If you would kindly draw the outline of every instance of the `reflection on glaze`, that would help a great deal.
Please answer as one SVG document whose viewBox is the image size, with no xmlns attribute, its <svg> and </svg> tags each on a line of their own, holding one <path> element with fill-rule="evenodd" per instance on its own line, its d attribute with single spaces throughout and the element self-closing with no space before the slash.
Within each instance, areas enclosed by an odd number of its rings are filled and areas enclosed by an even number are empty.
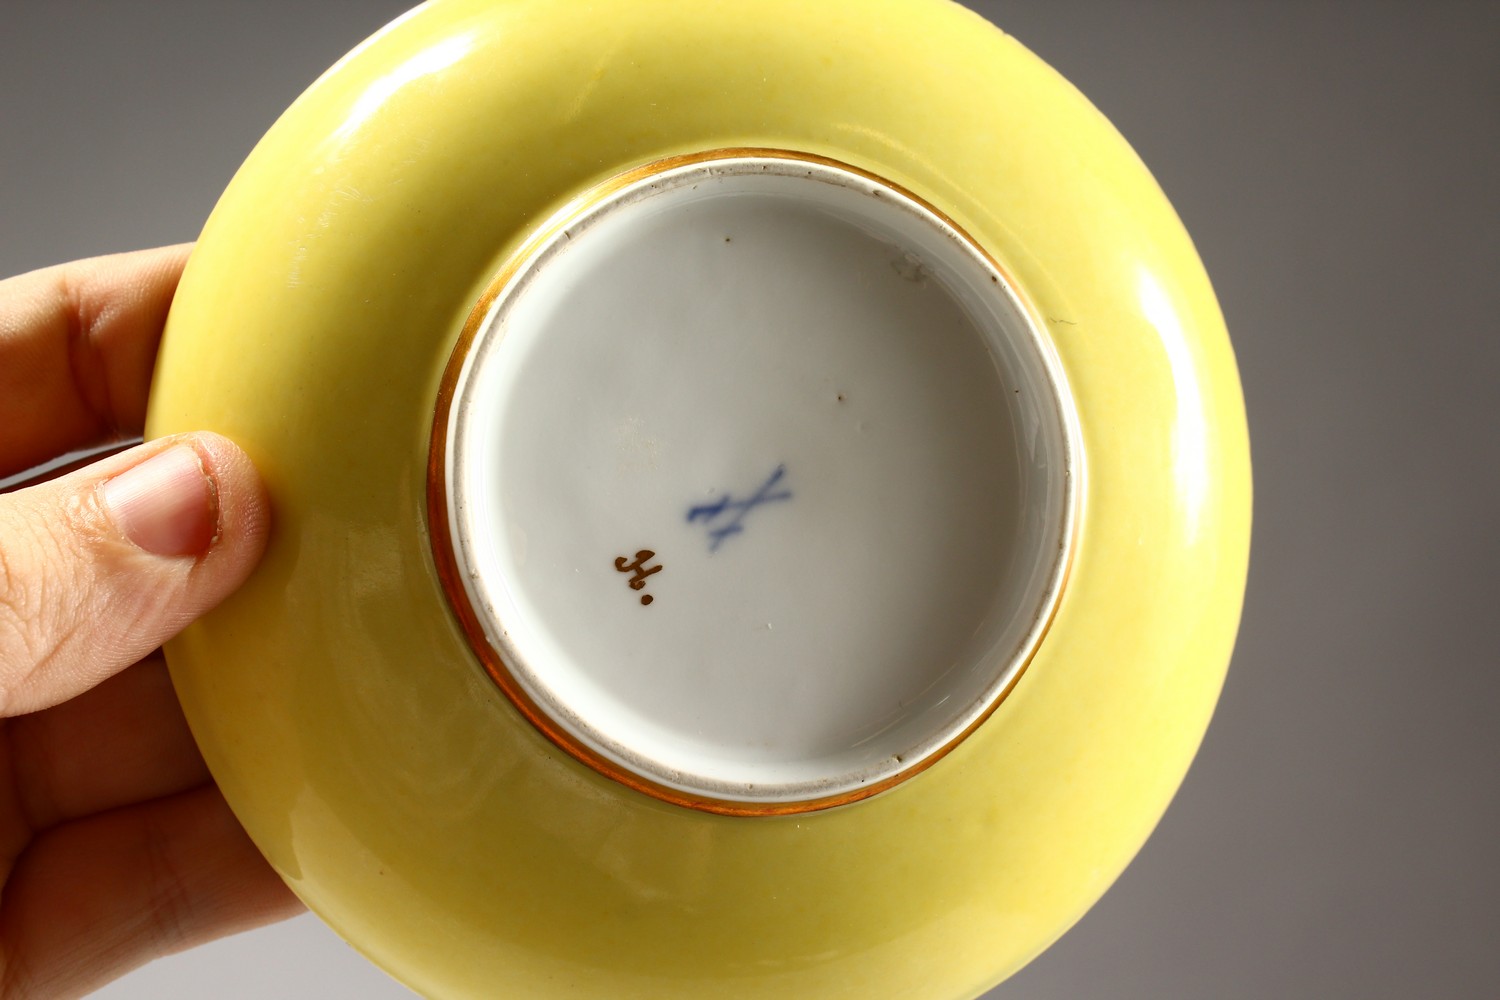
<svg viewBox="0 0 1500 1000">
<path fill-rule="evenodd" d="M 393 97 L 404 88 L 424 78 L 436 77 L 462 60 L 469 52 L 473 43 L 468 35 L 458 34 L 419 51 L 384 74 L 373 79 L 360 95 L 334 134 L 341 140 L 349 138 L 379 113 L 385 110 Z"/>
<path fill-rule="evenodd" d="M 716 551 L 725 539 L 743 531 L 742 522 L 751 509 L 762 504 L 790 499 L 792 495 L 789 491 L 771 492 L 786 474 L 786 466 L 781 464 L 752 497 L 745 500 L 737 500 L 727 493 L 713 504 L 695 506 L 689 509 L 686 520 L 691 523 L 702 520 L 709 526 L 710 552 Z M 731 518 L 716 528 L 712 525 L 724 514 L 732 514 Z"/>
<path fill-rule="evenodd" d="M 1196 540 L 1201 512 L 1210 494 L 1211 476 L 1208 436 L 1209 425 L 1204 416 L 1204 403 L 1200 385 L 1201 369 L 1176 307 L 1155 276 L 1142 267 L 1137 278 L 1140 312 L 1156 332 L 1170 367 L 1173 390 L 1176 397 L 1176 412 L 1173 424 L 1173 468 L 1183 506 L 1187 537 Z"/>
</svg>

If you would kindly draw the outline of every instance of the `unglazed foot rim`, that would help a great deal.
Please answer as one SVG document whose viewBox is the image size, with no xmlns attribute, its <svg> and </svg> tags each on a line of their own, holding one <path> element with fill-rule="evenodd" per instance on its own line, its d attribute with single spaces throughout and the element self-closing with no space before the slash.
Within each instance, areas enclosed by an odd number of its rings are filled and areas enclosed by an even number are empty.
<svg viewBox="0 0 1500 1000">
<path fill-rule="evenodd" d="M 1019 679 L 1051 624 L 1072 563 L 1083 462 L 1070 392 L 1049 341 L 1001 268 L 951 220 L 901 187 L 846 164 L 785 150 L 724 150 L 652 163 L 593 190 L 550 221 L 497 276 L 473 313 L 451 359 L 434 426 L 428 490 L 434 554 L 451 605 L 488 673 L 530 722 L 575 758 L 630 787 L 680 805 L 737 815 L 803 812 L 852 801 L 895 786 L 932 764 L 986 719 Z"/>
</svg>

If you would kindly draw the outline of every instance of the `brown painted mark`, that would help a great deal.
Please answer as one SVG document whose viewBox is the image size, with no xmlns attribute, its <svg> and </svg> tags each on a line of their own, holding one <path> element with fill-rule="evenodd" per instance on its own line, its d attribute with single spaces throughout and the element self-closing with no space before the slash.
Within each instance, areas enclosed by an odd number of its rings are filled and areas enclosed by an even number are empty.
<svg viewBox="0 0 1500 1000">
<path fill-rule="evenodd" d="M 637 551 L 635 561 L 630 563 L 625 556 L 616 557 L 613 564 L 617 572 L 632 574 L 629 584 L 630 589 L 638 591 L 643 589 L 648 577 L 662 571 L 664 567 L 660 564 L 650 568 L 646 564 L 656 556 L 655 551 L 647 549 Z M 655 599 L 650 595 L 643 595 L 640 602 L 643 606 L 649 606 Z"/>
</svg>

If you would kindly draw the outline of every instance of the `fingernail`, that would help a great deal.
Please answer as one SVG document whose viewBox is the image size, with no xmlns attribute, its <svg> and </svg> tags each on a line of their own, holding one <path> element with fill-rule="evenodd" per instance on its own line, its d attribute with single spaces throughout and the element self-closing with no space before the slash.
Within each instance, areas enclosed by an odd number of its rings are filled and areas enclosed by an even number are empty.
<svg viewBox="0 0 1500 1000">
<path fill-rule="evenodd" d="M 178 444 L 165 450 L 103 484 L 100 495 L 104 506 L 118 528 L 136 546 L 150 553 L 165 556 L 202 555 L 216 540 L 218 511 L 216 486 L 197 452 L 189 446 Z"/>
</svg>

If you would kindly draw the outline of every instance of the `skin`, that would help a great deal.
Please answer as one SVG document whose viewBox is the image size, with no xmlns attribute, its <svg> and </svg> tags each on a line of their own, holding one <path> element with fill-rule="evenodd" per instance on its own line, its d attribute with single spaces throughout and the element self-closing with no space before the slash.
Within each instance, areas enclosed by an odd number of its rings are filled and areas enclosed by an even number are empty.
<svg viewBox="0 0 1500 1000">
<path fill-rule="evenodd" d="M 142 445 L 45 483 L 0 495 L 0 957 L 0 997 L 79 996 L 154 958 L 299 913 L 302 907 L 259 855 L 222 800 L 195 748 L 157 647 L 236 588 L 262 555 L 270 517 L 261 483 L 244 452 L 216 434 L 193 434 Z M 0 479 L 71 451 L 140 434 L 157 343 L 189 247 L 176 247 L 77 262 L 0 281 Z M 126 517 L 106 484 L 179 444 L 197 492 L 147 498 Z M 155 533 L 137 530 L 158 503 Z M 213 487 L 207 491 L 193 473 L 193 454 Z"/>
</svg>

